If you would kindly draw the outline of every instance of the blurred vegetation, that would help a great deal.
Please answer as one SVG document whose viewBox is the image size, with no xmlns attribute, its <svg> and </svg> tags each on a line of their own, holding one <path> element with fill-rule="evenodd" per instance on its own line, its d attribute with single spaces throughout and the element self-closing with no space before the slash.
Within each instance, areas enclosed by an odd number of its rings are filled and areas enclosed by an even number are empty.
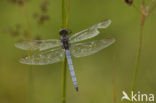
<svg viewBox="0 0 156 103">
<path fill-rule="evenodd" d="M 116 38 L 116 43 L 94 55 L 81 58 L 73 58 L 74 65 L 75 67 L 80 91 L 76 94 L 68 70 L 67 85 L 67 103 L 113 103 L 113 86 L 115 89 L 115 96 L 117 100 L 117 103 L 121 103 L 122 91 L 130 91 L 132 78 L 135 65 L 135 61 L 137 52 L 140 26 L 140 15 L 134 6 L 129 6 L 122 0 L 76 0 L 71 2 L 70 28 L 74 34 L 75 33 L 88 27 L 104 18 L 110 18 L 113 22 L 111 26 L 105 30 L 101 30 L 101 34 L 97 38 L 109 35 Z M 1 0 L 0 7 L 0 48 L 0 103 L 29 103 L 30 87 L 30 81 L 29 77 L 31 76 L 31 86 L 32 103 L 60 103 L 61 97 L 61 81 L 62 63 L 58 63 L 44 66 L 32 66 L 20 64 L 17 60 L 28 52 L 24 52 L 14 47 L 14 43 L 19 40 L 27 38 L 40 39 L 60 38 L 58 31 L 61 27 L 61 0 Z M 135 89 L 144 93 L 151 93 L 156 94 L 156 84 L 155 80 L 156 76 L 156 50 L 155 46 L 156 42 L 155 38 L 156 30 L 155 28 L 156 24 L 156 12 L 153 10 L 153 15 L 149 15 L 146 20 L 143 32 L 143 46 L 140 63 L 140 67 Z M 134 0 L 135 6 L 140 9 L 141 0 Z M 29 74 L 31 69 L 33 74 Z M 112 77 L 114 78 L 112 84 Z"/>
</svg>

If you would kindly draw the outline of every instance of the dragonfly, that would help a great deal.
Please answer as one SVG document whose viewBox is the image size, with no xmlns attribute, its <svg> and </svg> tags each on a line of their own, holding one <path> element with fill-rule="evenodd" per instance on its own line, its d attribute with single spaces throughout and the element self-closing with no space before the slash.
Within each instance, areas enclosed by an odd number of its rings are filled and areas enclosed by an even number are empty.
<svg viewBox="0 0 156 103">
<path fill-rule="evenodd" d="M 115 42 L 115 38 L 109 36 L 100 38 L 101 39 L 94 40 L 87 42 L 80 42 L 85 40 L 90 39 L 96 36 L 100 33 L 99 29 L 104 29 L 108 27 L 111 23 L 111 20 L 109 19 L 106 20 L 103 20 L 90 27 L 79 32 L 69 37 L 68 37 L 70 33 L 70 30 L 66 29 L 62 29 L 59 31 L 60 37 L 61 35 L 61 40 L 56 39 L 40 40 L 24 40 L 16 42 L 15 45 L 17 48 L 25 50 L 37 51 L 37 52 L 31 55 L 29 55 L 25 56 L 18 61 L 21 63 L 31 65 L 43 65 L 52 64 L 58 62 L 63 61 L 65 57 L 66 57 L 68 64 L 69 69 L 71 77 L 72 77 L 72 81 L 77 92 L 78 90 L 78 86 L 76 77 L 73 64 L 72 61 L 71 54 L 75 57 L 82 57 L 91 55 L 109 46 Z"/>
</svg>

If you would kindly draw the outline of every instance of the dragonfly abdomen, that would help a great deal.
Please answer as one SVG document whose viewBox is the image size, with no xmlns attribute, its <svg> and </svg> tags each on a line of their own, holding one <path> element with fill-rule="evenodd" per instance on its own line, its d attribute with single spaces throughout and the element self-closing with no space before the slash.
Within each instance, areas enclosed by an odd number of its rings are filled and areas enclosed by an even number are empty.
<svg viewBox="0 0 156 103">
<path fill-rule="evenodd" d="M 75 87 L 76 91 L 78 91 L 78 88 L 77 81 L 74 69 L 71 57 L 70 52 L 69 50 L 66 50 L 66 55 L 69 67 L 70 72 L 72 79 L 72 81 Z"/>
</svg>

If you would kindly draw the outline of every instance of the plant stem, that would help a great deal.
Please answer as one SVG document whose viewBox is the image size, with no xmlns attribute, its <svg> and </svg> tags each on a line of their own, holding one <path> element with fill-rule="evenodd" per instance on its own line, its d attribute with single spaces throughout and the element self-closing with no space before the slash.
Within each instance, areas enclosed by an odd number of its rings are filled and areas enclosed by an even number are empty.
<svg viewBox="0 0 156 103">
<path fill-rule="evenodd" d="M 113 103 L 117 103 L 117 99 L 116 90 L 116 86 L 115 83 L 116 85 L 115 80 L 116 82 L 115 78 L 116 80 L 115 76 L 116 70 L 117 66 L 116 68 L 117 62 L 117 54 L 118 53 L 114 52 L 113 60 L 112 71 L 112 93 L 113 99 Z M 117 48 L 116 49 L 117 51 Z"/>
<path fill-rule="evenodd" d="M 66 67 L 67 64 L 66 55 L 63 62 L 63 68 L 62 81 L 62 103 L 66 103 L 66 79 L 67 65 Z M 65 28 L 66 22 L 66 5 L 65 0 L 62 0 L 62 28 Z"/>
<path fill-rule="evenodd" d="M 142 0 L 142 9 L 141 14 L 140 27 L 140 31 L 139 42 L 137 55 L 136 59 L 136 63 L 135 66 L 133 79 L 132 84 L 131 90 L 134 91 L 135 86 L 137 78 L 137 76 L 139 68 L 139 64 L 142 50 L 142 46 L 143 36 L 143 30 L 146 17 L 144 4 L 145 2 L 146 1 Z"/>
<path fill-rule="evenodd" d="M 31 31 L 30 22 L 28 21 L 30 21 L 28 16 L 27 9 L 26 9 L 24 4 L 20 6 L 22 7 L 21 8 L 25 17 L 26 21 L 27 31 L 28 32 L 27 39 L 31 39 L 32 38 L 31 35 Z"/>
<path fill-rule="evenodd" d="M 28 90 L 28 103 L 33 103 L 33 72 L 32 74 L 33 70 L 32 66 L 31 65 L 30 68 L 28 70 L 28 87 L 29 85 Z M 31 39 L 32 38 L 31 33 L 30 21 L 29 18 L 26 7 L 25 8 L 25 4 L 21 4 L 23 5 L 20 5 L 20 9 L 21 8 L 23 13 L 25 17 L 27 29 L 28 34 L 26 38 L 27 39 Z M 31 49 L 30 51 L 29 49 L 28 54 L 31 55 L 32 53 Z"/>
<path fill-rule="evenodd" d="M 151 15 L 154 11 L 156 8 L 156 1 L 151 1 L 151 3 L 147 6 L 150 7 L 154 2 L 154 6 L 149 10 L 148 15 Z"/>
<path fill-rule="evenodd" d="M 28 71 L 28 75 L 29 77 L 28 78 L 29 86 L 28 90 L 29 88 L 29 95 L 28 99 L 29 97 L 28 103 L 33 103 L 33 71 L 32 66 L 31 66 Z"/>
<path fill-rule="evenodd" d="M 112 74 L 112 89 L 113 99 L 113 103 L 116 103 L 116 94 L 115 81 L 115 74 L 113 69 Z"/>
<path fill-rule="evenodd" d="M 62 82 L 63 89 L 62 87 L 63 90 L 62 91 L 62 103 L 66 103 L 66 77 L 67 67 L 67 63 L 66 56 L 63 62 L 63 76 L 62 80 L 63 84 Z"/>
<path fill-rule="evenodd" d="M 62 0 L 62 28 L 65 28 L 66 26 L 66 4 L 65 0 Z"/>
<path fill-rule="evenodd" d="M 66 12 L 66 4 L 65 0 L 62 0 L 62 28 L 68 29 L 69 27 L 69 23 L 70 9 L 70 0 L 68 0 L 67 15 Z M 66 103 L 66 78 L 67 66 L 67 62 L 66 55 L 63 62 L 63 70 L 62 85 L 63 86 L 62 89 L 63 89 L 62 92 L 62 103 Z"/>
<path fill-rule="evenodd" d="M 66 28 L 69 28 L 69 24 L 70 14 L 71 2 L 71 0 L 68 0 L 67 15 L 66 20 Z"/>
</svg>

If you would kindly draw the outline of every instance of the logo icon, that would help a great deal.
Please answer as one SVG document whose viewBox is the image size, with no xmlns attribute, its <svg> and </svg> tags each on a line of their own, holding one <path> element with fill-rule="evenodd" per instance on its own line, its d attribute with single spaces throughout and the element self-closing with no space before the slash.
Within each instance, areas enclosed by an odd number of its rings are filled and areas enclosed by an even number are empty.
<svg viewBox="0 0 156 103">
<path fill-rule="evenodd" d="M 123 101 L 125 99 L 131 101 L 128 95 L 125 91 L 121 92 L 123 93 L 123 98 L 122 96 L 121 101 Z"/>
<path fill-rule="evenodd" d="M 139 101 L 144 102 L 142 101 L 146 102 L 144 101 L 149 102 L 153 102 L 154 100 L 154 94 L 143 94 L 139 91 L 136 93 L 135 94 L 132 90 L 130 95 L 129 95 L 124 91 L 122 91 L 123 97 L 122 95 L 121 101 L 126 100 L 134 102 L 141 102 Z"/>
</svg>

